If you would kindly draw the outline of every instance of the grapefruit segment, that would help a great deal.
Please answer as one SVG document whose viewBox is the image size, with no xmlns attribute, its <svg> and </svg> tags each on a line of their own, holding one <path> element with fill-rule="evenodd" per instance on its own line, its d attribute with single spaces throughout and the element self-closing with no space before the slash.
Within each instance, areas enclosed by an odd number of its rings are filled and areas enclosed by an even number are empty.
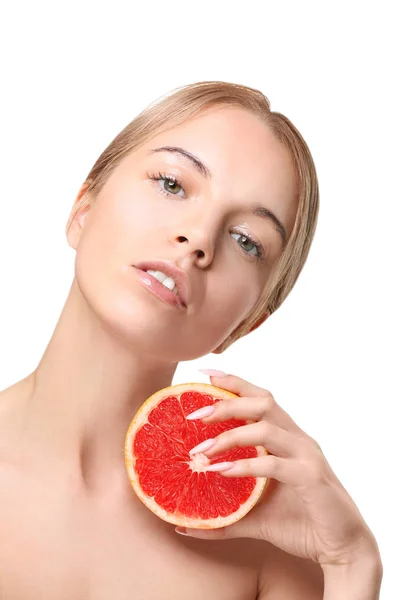
<svg viewBox="0 0 400 600">
<path fill-rule="evenodd" d="M 189 455 L 190 449 L 209 438 L 213 438 L 225 431 L 252 422 L 238 419 L 230 419 L 224 422 L 207 425 L 201 420 L 187 420 L 185 416 L 200 408 L 237 395 L 209 384 L 191 383 L 166 387 L 150 396 L 143 404 L 130 424 L 125 441 L 125 464 L 132 487 L 139 499 L 155 514 L 162 519 L 178 526 L 207 529 L 226 526 L 242 518 L 257 502 L 269 480 L 259 477 L 225 477 L 217 472 L 205 472 L 204 468 L 210 464 L 258 457 L 269 453 L 262 447 L 235 447 L 209 459 L 203 454 Z"/>
</svg>

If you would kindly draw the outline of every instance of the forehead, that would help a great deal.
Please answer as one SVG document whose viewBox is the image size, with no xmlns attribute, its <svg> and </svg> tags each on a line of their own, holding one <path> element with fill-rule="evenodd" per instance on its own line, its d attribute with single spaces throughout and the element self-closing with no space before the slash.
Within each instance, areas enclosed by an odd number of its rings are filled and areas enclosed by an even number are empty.
<svg viewBox="0 0 400 600">
<path fill-rule="evenodd" d="M 199 152 L 207 152 L 207 157 L 210 163 L 215 165 L 220 169 L 243 164 L 247 169 L 253 165 L 255 169 L 261 167 L 261 173 L 266 170 L 272 170 L 284 166 L 290 169 L 291 165 L 290 156 L 271 130 L 259 117 L 245 110 L 233 107 L 209 109 L 206 113 L 191 119 L 180 125 L 156 135 L 145 145 L 147 149 L 157 144 L 163 145 L 164 143 L 173 144 L 183 142 Z"/>
<path fill-rule="evenodd" d="M 174 146 L 181 147 L 198 157 L 209 169 L 211 173 L 210 185 L 223 194 L 233 199 L 251 202 L 262 202 L 269 208 L 277 212 L 290 231 L 293 225 L 297 207 L 297 178 L 290 153 L 276 137 L 273 131 L 256 115 L 246 110 L 234 107 L 219 107 L 212 109 L 178 126 L 158 134 L 144 144 L 135 154 L 139 158 L 154 161 L 162 161 L 175 166 L 180 164 L 187 168 L 193 168 L 186 159 L 165 153 L 150 154 L 150 150 L 164 146 Z"/>
</svg>

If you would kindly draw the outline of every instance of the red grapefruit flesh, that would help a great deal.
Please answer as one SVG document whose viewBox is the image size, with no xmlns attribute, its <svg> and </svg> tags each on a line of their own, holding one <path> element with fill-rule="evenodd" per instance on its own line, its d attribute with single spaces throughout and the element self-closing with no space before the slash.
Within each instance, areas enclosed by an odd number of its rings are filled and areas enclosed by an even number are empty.
<svg viewBox="0 0 400 600">
<path fill-rule="evenodd" d="M 205 465 L 250 458 L 269 454 L 264 447 L 236 447 L 209 460 L 204 454 L 189 455 L 189 451 L 196 445 L 225 431 L 253 422 L 237 419 L 206 425 L 202 420 L 188 421 L 185 416 L 200 408 L 237 395 L 209 384 L 189 383 L 166 387 L 150 396 L 140 408 L 130 425 L 125 439 L 125 462 L 130 482 L 137 496 L 150 510 L 163 520 L 179 526 L 204 529 L 224 527 L 237 521 L 250 511 L 260 497 L 268 480 L 260 477 L 226 477 L 217 472 L 204 472 Z"/>
</svg>

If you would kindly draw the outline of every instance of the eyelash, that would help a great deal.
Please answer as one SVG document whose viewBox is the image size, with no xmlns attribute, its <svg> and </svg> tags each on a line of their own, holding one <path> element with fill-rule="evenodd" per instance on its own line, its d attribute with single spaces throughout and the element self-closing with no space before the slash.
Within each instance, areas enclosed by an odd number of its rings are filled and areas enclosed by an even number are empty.
<svg viewBox="0 0 400 600">
<path fill-rule="evenodd" d="M 248 232 L 237 231 L 233 232 L 239 235 L 248 239 L 257 249 L 258 255 L 251 254 L 247 252 L 241 247 L 246 255 L 257 260 L 265 260 L 265 254 L 263 246 L 252 237 Z M 159 172 L 157 173 L 147 173 L 148 178 L 156 183 L 162 180 L 166 180 L 172 185 L 176 185 L 183 190 L 181 182 L 178 178 L 170 176 L 164 173 Z M 158 191 L 167 197 L 173 197 L 178 195 L 166 191 L 165 188 L 158 188 Z"/>
</svg>

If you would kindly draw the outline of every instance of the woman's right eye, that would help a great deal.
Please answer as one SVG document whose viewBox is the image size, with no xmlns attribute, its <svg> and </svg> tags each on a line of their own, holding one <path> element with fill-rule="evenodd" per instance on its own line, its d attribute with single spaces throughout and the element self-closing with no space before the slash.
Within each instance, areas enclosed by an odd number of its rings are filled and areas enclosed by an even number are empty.
<svg viewBox="0 0 400 600">
<path fill-rule="evenodd" d="M 182 189 L 180 185 L 175 179 L 169 178 L 164 178 L 162 179 L 163 183 L 163 189 L 168 192 L 174 194 L 172 195 L 177 195 L 176 192 L 177 192 L 176 188 L 178 188 Z"/>
<path fill-rule="evenodd" d="M 184 191 L 181 184 L 177 178 L 169 176 L 160 172 L 159 174 L 148 174 L 148 178 L 156 182 L 158 190 L 162 193 L 167 196 L 173 195 L 174 196 L 178 196 L 180 191 L 182 191 L 184 196 Z"/>
</svg>

